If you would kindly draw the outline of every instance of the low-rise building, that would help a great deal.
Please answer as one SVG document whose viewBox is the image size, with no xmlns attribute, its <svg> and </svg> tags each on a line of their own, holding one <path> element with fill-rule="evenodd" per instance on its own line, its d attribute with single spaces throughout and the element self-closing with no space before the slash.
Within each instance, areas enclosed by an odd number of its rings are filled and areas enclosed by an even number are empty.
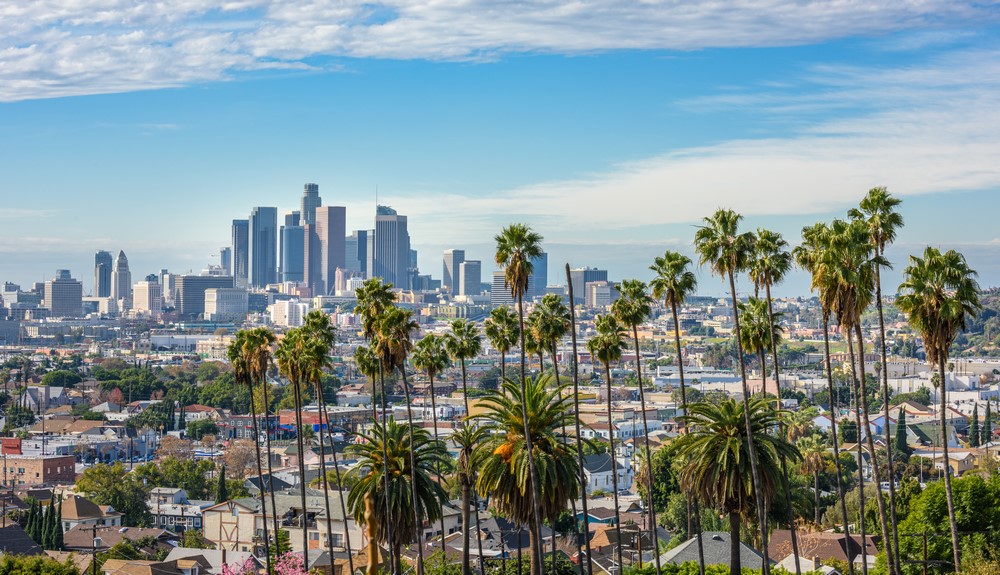
<svg viewBox="0 0 1000 575">
<path fill-rule="evenodd" d="M 62 520 L 64 532 L 68 532 L 75 527 L 80 526 L 114 527 L 121 526 L 122 514 L 116 511 L 110 506 L 100 506 L 79 495 L 73 495 L 62 500 Z"/>
<path fill-rule="evenodd" d="M 71 456 L 45 456 L 9 455 L 5 454 L 0 462 L 3 467 L 2 481 L 3 485 L 12 487 L 17 486 L 51 484 L 72 484 L 75 480 L 75 458 Z"/>
</svg>

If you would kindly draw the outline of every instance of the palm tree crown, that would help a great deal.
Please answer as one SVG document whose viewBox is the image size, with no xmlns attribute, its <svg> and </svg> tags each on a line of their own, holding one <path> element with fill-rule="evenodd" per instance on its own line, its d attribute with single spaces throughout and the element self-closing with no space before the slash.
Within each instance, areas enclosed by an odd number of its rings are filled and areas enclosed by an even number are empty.
<svg viewBox="0 0 1000 575">
<path fill-rule="evenodd" d="M 542 253 L 541 243 L 543 239 L 541 235 L 533 231 L 525 224 L 516 223 L 506 227 L 495 238 L 496 246 L 495 263 L 505 270 L 505 285 L 510 291 L 512 297 L 516 299 L 526 293 L 528 286 L 529 278 L 533 271 L 533 265 L 532 260 L 541 257 Z"/>
<path fill-rule="evenodd" d="M 739 233 L 738 228 L 743 216 L 729 209 L 719 209 L 710 217 L 704 218 L 704 225 L 696 231 L 695 244 L 701 266 L 708 264 L 713 273 L 722 277 L 740 272 L 746 269 L 753 246 L 753 236 L 749 233 Z"/>
<path fill-rule="evenodd" d="M 445 348 L 445 339 L 434 334 L 428 334 L 419 340 L 414 346 L 411 360 L 415 368 L 426 373 L 432 379 L 450 366 L 451 362 L 448 354 Z"/>
<path fill-rule="evenodd" d="M 851 219 L 862 221 L 868 229 L 871 241 L 879 253 L 883 253 L 887 244 L 892 243 L 895 239 L 897 230 L 904 225 L 903 216 L 894 209 L 901 204 L 902 200 L 891 195 L 885 187 L 877 187 L 871 189 L 862 200 L 858 208 L 853 208 L 848 212 Z"/>
<path fill-rule="evenodd" d="M 743 347 L 746 352 L 760 355 L 772 352 L 771 335 L 776 346 L 780 343 L 784 329 L 780 324 L 776 323 L 772 326 L 768 314 L 767 300 L 754 297 L 749 297 L 747 301 L 738 303 L 740 314 L 740 332 L 739 336 Z M 777 322 L 783 314 L 775 312 L 774 318 Z"/>
<path fill-rule="evenodd" d="M 653 298 L 663 301 L 667 308 L 683 304 L 687 297 L 695 292 L 697 285 L 697 280 L 694 273 L 690 269 L 691 259 L 679 253 L 667 250 L 663 256 L 656 257 L 650 269 L 656 276 L 650 283 Z"/>
<path fill-rule="evenodd" d="M 754 239 L 752 260 L 749 266 L 749 276 L 758 290 L 762 287 L 774 285 L 780 283 L 791 268 L 792 260 L 792 254 L 787 250 L 788 244 L 779 233 L 759 228 Z"/>
</svg>

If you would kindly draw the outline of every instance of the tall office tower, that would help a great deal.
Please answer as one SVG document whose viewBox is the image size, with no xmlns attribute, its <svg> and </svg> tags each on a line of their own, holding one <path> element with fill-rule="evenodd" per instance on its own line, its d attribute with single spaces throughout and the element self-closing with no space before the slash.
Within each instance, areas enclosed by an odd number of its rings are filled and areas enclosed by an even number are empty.
<svg viewBox="0 0 1000 575">
<path fill-rule="evenodd" d="M 350 236 L 345 237 L 345 265 L 347 269 L 365 274 L 367 273 L 369 238 L 369 230 L 356 230 Z"/>
<path fill-rule="evenodd" d="M 237 287 L 246 287 L 248 283 L 249 226 L 249 221 L 245 219 L 234 219 L 232 222 L 232 273 Z"/>
<path fill-rule="evenodd" d="M 277 283 L 277 207 L 255 207 L 251 212 L 248 221 L 249 242 L 247 276 L 249 286 L 262 288 L 269 284 Z"/>
<path fill-rule="evenodd" d="M 161 269 L 159 276 L 159 282 L 162 290 L 161 295 L 163 307 L 166 308 L 175 306 L 176 278 L 176 274 L 171 274 L 165 269 Z"/>
<path fill-rule="evenodd" d="M 451 290 L 454 293 L 458 293 L 459 265 L 465 261 L 465 251 L 460 249 L 450 249 L 444 251 L 443 268 L 443 272 L 441 284 L 443 289 Z"/>
<path fill-rule="evenodd" d="M 529 297 L 539 297 L 544 296 L 546 292 L 548 272 L 548 253 L 542 252 L 540 256 L 531 260 L 533 270 L 529 282 Z"/>
<path fill-rule="evenodd" d="M 112 273 L 112 288 L 111 297 L 118 301 L 119 310 L 122 312 L 128 311 L 132 306 L 132 297 L 131 290 L 132 286 L 131 277 L 127 258 L 123 251 L 120 251 L 115 261 Z"/>
<path fill-rule="evenodd" d="M 220 266 L 223 271 L 224 275 L 232 275 L 232 251 L 231 247 L 222 247 L 220 250 Z"/>
<path fill-rule="evenodd" d="M 112 255 L 106 251 L 102 250 L 95 253 L 94 284 L 93 295 L 96 297 L 110 297 L 111 293 L 111 274 L 114 265 Z"/>
<path fill-rule="evenodd" d="M 315 295 L 326 295 L 334 290 L 336 270 L 345 266 L 346 207 L 340 206 L 323 206 L 316 209 L 314 224 L 307 226 L 307 236 L 305 244 L 305 279 Z"/>
<path fill-rule="evenodd" d="M 469 296 L 479 295 L 481 291 L 482 275 L 481 277 L 482 266 L 480 260 L 466 260 L 459 264 L 458 273 L 458 295 Z"/>
<path fill-rule="evenodd" d="M 593 282 L 607 282 L 608 278 L 608 271 L 585 267 L 571 270 L 570 275 L 573 291 L 574 303 L 586 303 L 586 284 Z"/>
<path fill-rule="evenodd" d="M 501 270 L 493 271 L 491 283 L 491 305 L 495 306 L 516 304 L 516 300 L 511 295 L 510 289 L 505 284 L 505 272 Z"/>
<path fill-rule="evenodd" d="M 248 313 L 248 291 L 243 288 L 210 288 L 205 290 L 204 319 L 208 321 L 244 321 Z"/>
<path fill-rule="evenodd" d="M 375 268 L 375 229 L 365 230 L 366 236 L 366 242 L 364 271 L 366 278 L 371 278 Z"/>
<path fill-rule="evenodd" d="M 82 301 L 82 282 L 76 280 L 71 277 L 69 270 L 57 270 L 56 277 L 45 282 L 43 307 L 49 310 L 51 315 L 55 317 L 81 317 L 83 308 Z"/>
<path fill-rule="evenodd" d="M 297 210 L 285 215 L 284 224 L 281 228 L 279 238 L 279 271 L 282 282 L 304 282 L 305 230 L 301 225 L 300 214 Z"/>
<path fill-rule="evenodd" d="M 233 278 L 224 276 L 197 275 L 176 276 L 176 309 L 182 319 L 196 319 L 205 312 L 205 295 L 207 290 L 213 288 L 233 288 Z"/>
<path fill-rule="evenodd" d="M 386 206 L 377 206 L 375 222 L 374 259 L 374 268 L 371 273 L 372 277 L 379 277 L 398 288 L 407 289 L 408 270 L 410 269 L 410 240 L 407 228 L 407 217 L 398 215 L 396 211 Z"/>
<path fill-rule="evenodd" d="M 148 278 L 144 281 L 137 282 L 134 286 L 133 291 L 133 310 L 141 313 L 155 319 L 159 317 L 162 311 L 162 288 L 154 275 L 152 281 Z"/>
<path fill-rule="evenodd" d="M 315 217 L 316 209 L 322 205 L 322 201 L 319 195 L 319 188 L 317 184 L 311 183 L 307 183 L 304 187 L 304 194 L 301 201 L 301 221 L 300 225 L 310 225 L 315 223 Z"/>
</svg>

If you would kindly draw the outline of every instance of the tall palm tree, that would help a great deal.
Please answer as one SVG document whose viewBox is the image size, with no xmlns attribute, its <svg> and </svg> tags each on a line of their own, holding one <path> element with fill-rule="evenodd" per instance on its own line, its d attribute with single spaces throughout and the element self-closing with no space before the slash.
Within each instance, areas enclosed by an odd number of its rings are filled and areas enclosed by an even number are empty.
<svg viewBox="0 0 1000 575">
<path fill-rule="evenodd" d="M 824 224 L 819 223 L 802 229 L 802 243 L 793 250 L 793 256 L 798 266 L 811 274 L 811 290 L 818 291 L 824 339 L 824 357 L 830 398 L 831 428 L 830 438 L 834 451 L 834 459 L 836 467 L 838 498 L 843 519 L 843 528 L 846 538 L 850 540 L 850 532 L 845 500 L 845 490 L 843 484 L 837 424 L 838 414 L 833 379 L 829 337 L 829 326 L 835 290 L 832 279 L 821 264 L 829 239 L 829 228 Z M 854 565 L 849 561 L 849 575 L 854 575 Z"/>
<path fill-rule="evenodd" d="M 332 519 L 329 500 L 329 483 L 326 467 L 325 448 L 326 438 L 330 440 L 335 475 L 342 516 L 347 518 L 346 503 L 341 490 L 343 485 L 335 446 L 333 440 L 332 428 L 326 406 L 323 385 L 323 370 L 332 367 L 331 351 L 336 342 L 336 330 L 330 321 L 330 316 L 318 310 L 313 310 L 306 315 L 303 331 L 311 341 L 307 348 L 308 353 L 306 357 L 308 378 L 312 383 L 319 411 L 320 439 L 320 469 L 324 494 L 327 534 L 327 544 L 329 556 L 334 557 L 332 533 Z M 353 556 L 348 527 L 345 520 L 344 529 L 344 538 L 350 570 L 353 574 Z"/>
<path fill-rule="evenodd" d="M 472 575 L 472 564 L 470 560 L 470 548 L 469 533 L 471 500 L 478 470 L 484 462 L 485 453 L 476 447 L 488 438 L 488 431 L 486 427 L 471 425 L 464 425 L 453 433 L 452 439 L 459 448 L 457 474 L 462 494 L 462 523 L 463 527 L 462 544 L 462 575 Z"/>
<path fill-rule="evenodd" d="M 414 428 L 412 412 L 412 402 L 410 388 L 406 373 L 406 360 L 413 347 L 411 335 L 419 329 L 411 311 L 393 306 L 386 310 L 378 324 L 378 330 L 375 340 L 375 350 L 388 370 L 398 369 L 402 379 L 407 410 L 407 420 L 410 433 L 410 443 L 415 444 L 413 434 Z M 413 506 L 414 524 L 419 528 L 416 541 L 417 555 L 416 575 L 423 575 L 423 555 L 422 518 L 425 514 L 419 502 L 417 491 L 417 467 L 415 459 L 416 455 L 415 450 L 410 450 L 410 464 L 412 497 L 411 501 L 417 503 Z"/>
<path fill-rule="evenodd" d="M 508 307 L 495 307 L 484 322 L 484 332 L 489 341 L 491 346 L 501 354 L 501 379 L 506 379 L 506 358 L 511 349 L 517 345 L 519 337 L 518 318 Z"/>
<path fill-rule="evenodd" d="M 533 269 L 533 260 L 540 258 L 543 252 L 541 246 L 542 236 L 524 224 L 515 223 L 506 227 L 495 238 L 496 246 L 495 263 L 504 269 L 504 284 L 518 304 L 519 331 L 521 342 L 521 355 L 519 385 L 521 398 L 527 398 L 526 377 L 524 307 L 524 298 Z M 541 507 L 541 488 L 532 450 L 527 450 L 528 475 L 534 508 L 534 520 L 529 523 L 534 528 L 532 551 L 532 574 L 540 574 L 544 572 L 541 553 L 540 524 L 542 520 Z M 524 436 L 528 443 L 532 442 L 528 406 L 522 402 L 522 423 Z"/>
<path fill-rule="evenodd" d="M 897 230 L 903 226 L 903 217 L 896 209 L 903 201 L 892 196 L 885 187 L 871 188 L 857 209 L 850 209 L 849 215 L 852 219 L 863 221 L 868 229 L 870 241 L 877 255 L 884 257 L 886 246 L 895 240 Z M 882 391 L 883 401 L 883 415 L 886 422 L 890 420 L 886 340 L 886 334 L 883 309 L 880 272 L 882 265 L 875 265 L 875 298 L 879 323 Z M 893 449 L 887 449 L 887 461 L 890 472 L 889 483 L 889 506 L 895 561 L 894 565 L 896 574 L 900 573 L 898 529 L 895 496 L 895 478 L 893 462 Z M 887 424 L 885 430 L 886 446 L 891 445 L 890 428 Z"/>
<path fill-rule="evenodd" d="M 372 387 L 372 415 L 373 421 L 379 421 L 376 395 L 378 394 L 377 383 L 377 378 L 379 370 L 379 362 L 377 357 L 369 347 L 359 346 L 355 350 L 354 358 L 358 372 L 368 377 Z"/>
<path fill-rule="evenodd" d="M 651 312 L 650 298 L 646 291 L 646 284 L 638 280 L 623 280 L 619 286 L 619 299 L 612 304 L 611 312 L 622 325 L 631 328 L 636 358 L 636 369 L 642 417 L 646 468 L 652 470 L 646 407 L 644 387 L 641 366 L 641 355 L 637 328 L 639 324 L 644 322 Z M 654 551 L 654 561 L 657 574 L 660 570 L 660 555 L 658 551 L 658 543 L 656 513 L 654 506 L 652 472 L 648 476 L 647 485 L 650 533 Z"/>
<path fill-rule="evenodd" d="M 675 344 L 681 396 L 681 413 L 687 413 L 687 402 L 678 312 L 678 306 L 684 303 L 687 297 L 696 292 L 697 280 L 694 273 L 690 270 L 691 260 L 678 252 L 667 250 L 663 256 L 656 257 L 650 269 L 656 275 L 650 283 L 653 298 L 664 302 L 665 307 L 671 310 L 674 327 Z M 687 496 L 689 504 L 688 516 L 689 532 L 693 516 L 695 524 L 700 525 L 700 514 L 697 500 Z M 704 575 L 704 554 L 701 527 L 697 526 L 696 531 L 700 575 Z"/>
<path fill-rule="evenodd" d="M 518 384 L 512 381 L 505 381 L 502 388 L 484 397 L 480 402 L 490 435 L 488 440 L 477 445 L 484 457 L 475 486 L 480 495 L 489 495 L 497 509 L 517 524 L 530 525 L 544 519 L 554 521 L 578 495 L 580 489 L 575 451 L 575 434 L 563 433 L 567 426 L 572 426 L 574 417 L 570 401 L 564 386 L 550 386 L 552 378 L 548 375 Z M 540 483 L 541 492 L 537 498 L 528 484 L 532 462 L 537 463 L 538 470 L 544 474 Z M 535 540 L 538 525 L 532 525 L 529 534 L 531 549 L 541 548 L 541 542 Z M 530 415 L 528 433 L 523 433 L 522 414 L 525 405 Z M 532 575 L 539 573 L 538 566 L 532 565 Z M 527 395 L 520 395 L 523 387 Z M 529 463 L 528 454 L 533 456 Z"/>
<path fill-rule="evenodd" d="M 349 508 L 356 522 L 365 526 L 365 497 L 370 496 L 374 502 L 373 509 L 382 514 L 377 521 L 376 535 L 379 543 L 389 546 L 394 572 L 401 573 L 401 550 L 403 542 L 418 538 L 423 527 L 411 509 L 422 509 L 430 522 L 437 520 L 442 512 L 442 503 L 447 497 L 442 486 L 432 478 L 435 470 L 449 458 L 444 444 L 434 441 L 427 430 L 396 422 L 392 416 L 383 423 L 376 422 L 368 433 L 359 433 L 361 441 L 348 446 L 346 451 L 359 460 L 353 472 L 358 480 L 349 490 L 348 499 Z"/>
<path fill-rule="evenodd" d="M 449 356 L 455 361 L 459 362 L 461 367 L 464 406 L 467 416 L 470 414 L 470 407 L 467 388 L 467 380 L 466 361 L 475 357 L 481 352 L 481 338 L 477 325 L 464 319 L 458 319 L 451 322 L 450 327 L 450 333 L 445 337 L 444 346 Z M 481 538 L 477 536 L 477 543 L 479 555 L 480 571 L 485 569 Z M 477 533 L 480 532 L 480 522 L 478 497 L 475 502 L 475 516 Z M 466 537 L 471 526 L 467 523 L 462 525 Z"/>
<path fill-rule="evenodd" d="M 751 516 L 755 509 L 754 500 L 757 496 L 772 497 L 777 493 L 784 478 L 779 469 L 779 459 L 783 457 L 794 462 L 800 458 L 795 447 L 784 439 L 771 434 L 770 430 L 779 423 L 779 413 L 765 396 L 744 399 L 742 405 L 731 398 L 717 404 L 705 402 L 692 404 L 681 420 L 692 429 L 676 441 L 675 446 L 679 457 L 684 463 L 679 476 L 681 486 L 705 504 L 718 507 L 729 516 L 731 554 L 730 575 L 741 574 L 740 545 L 741 517 Z M 750 450 L 751 445 L 755 446 L 758 473 L 754 474 Z"/>
<path fill-rule="evenodd" d="M 823 439 L 818 435 L 811 435 L 800 439 L 795 444 L 802 456 L 801 470 L 802 472 L 813 476 L 814 484 L 814 521 L 818 526 L 820 523 L 820 518 L 819 475 L 826 467 L 827 461 L 827 450 Z"/>
<path fill-rule="evenodd" d="M 746 270 L 753 247 L 753 239 L 751 234 L 739 233 L 738 229 L 742 216 L 731 210 L 719 209 L 710 217 L 704 218 L 704 225 L 696 231 L 695 244 L 701 265 L 708 264 L 713 273 L 729 281 L 735 333 L 740 334 L 738 301 L 735 283 L 735 275 Z M 767 542 L 766 508 L 761 490 L 755 490 L 756 509 L 762 541 L 762 575 L 769 575 L 770 571 Z M 743 395 L 743 412 L 746 429 L 752 430 L 750 400 L 742 344 L 737 334 L 736 340 Z M 747 451 L 753 477 L 756 484 L 760 484 L 760 469 L 753 435 L 748 434 Z"/>
<path fill-rule="evenodd" d="M 868 230 L 864 223 L 857 221 L 847 222 L 835 219 L 831 226 L 830 245 L 823 260 L 823 265 L 828 269 L 835 286 L 835 308 L 841 328 L 857 340 L 857 353 L 858 405 L 864 428 L 859 427 L 859 442 L 863 430 L 868 451 L 872 460 L 872 475 L 876 486 L 881 483 L 879 466 L 876 461 L 876 453 L 870 419 L 864 361 L 864 338 L 861 329 L 861 316 L 874 299 L 874 284 L 875 270 L 886 261 L 876 253 L 873 246 L 868 242 Z M 891 541 L 885 502 L 881 489 L 876 489 L 876 498 L 882 539 L 885 543 L 887 561 L 890 573 L 894 573 L 894 558 L 891 551 Z"/>
<path fill-rule="evenodd" d="M 911 326 L 922 334 L 929 362 L 937 364 L 940 381 L 940 410 L 943 452 L 945 465 L 945 483 L 956 573 L 960 572 L 960 551 L 950 475 L 951 471 L 947 437 L 947 381 L 945 373 L 950 347 L 959 333 L 966 328 L 968 318 L 983 309 L 978 297 L 979 287 L 975 278 L 977 273 L 969 267 L 963 255 L 953 250 L 944 253 L 932 247 L 927 247 L 922 257 L 911 256 L 896 302 L 897 308 L 906 315 Z"/>
<path fill-rule="evenodd" d="M 270 402 L 268 393 L 271 386 L 267 381 L 267 374 L 273 359 L 272 348 L 276 340 L 274 334 L 263 326 L 246 330 L 245 346 L 250 354 L 249 364 L 251 378 L 256 386 L 262 393 L 262 404 L 259 408 L 263 416 L 263 423 L 266 461 L 268 474 L 267 485 L 272 510 L 276 509 L 273 485 L 273 473 L 271 451 L 271 429 Z M 273 534 L 276 542 L 279 531 L 279 517 L 273 512 L 272 517 L 274 528 Z"/>
<path fill-rule="evenodd" d="M 250 410 L 258 476 L 259 495 L 263 527 L 263 540 L 268 571 L 270 571 L 270 547 L 267 522 L 267 509 L 265 503 L 265 491 L 261 461 L 261 455 L 255 404 L 252 397 L 253 382 L 250 350 L 247 346 L 247 330 L 240 330 L 227 349 L 227 357 L 233 368 L 235 382 L 247 386 L 251 391 Z M 277 532 L 275 532 L 275 539 L 277 542 Z M 272 515 L 275 507 L 272 504 Z"/>
<path fill-rule="evenodd" d="M 305 474 L 305 443 L 303 435 L 304 429 L 302 420 L 303 394 L 304 388 L 309 382 L 310 370 L 309 357 L 319 353 L 319 343 L 309 338 L 302 328 L 293 328 L 287 332 L 278 345 L 276 356 L 281 374 L 285 376 L 292 388 L 296 426 L 296 445 L 298 452 L 298 469 L 300 477 L 300 493 L 301 513 L 299 517 L 299 525 L 302 530 L 303 546 L 303 562 L 308 566 L 308 515 L 305 491 L 306 487 Z"/>
<path fill-rule="evenodd" d="M 621 541 L 621 521 L 618 498 L 619 494 L 617 460 L 615 445 L 614 428 L 612 412 L 612 382 L 610 364 L 620 362 L 626 345 L 625 340 L 626 335 L 624 329 L 612 315 L 598 315 L 595 320 L 597 336 L 587 341 L 587 346 L 593 358 L 601 362 L 605 369 L 605 373 L 607 397 L 607 421 L 609 432 L 609 449 L 612 460 L 612 480 L 616 536 L 616 541 Z M 617 548 L 617 561 L 619 567 L 623 566 L 623 553 L 620 544 Z"/>
<path fill-rule="evenodd" d="M 429 381 L 431 398 L 433 429 L 433 436 L 435 441 L 439 441 L 436 406 L 436 395 L 434 385 L 434 377 L 449 367 L 451 363 L 444 346 L 444 342 L 442 338 L 433 334 L 428 334 L 419 340 L 414 346 L 412 356 L 412 362 L 415 368 L 426 373 Z M 441 530 L 441 539 L 442 561 L 446 561 L 446 546 L 445 542 L 446 534 L 443 515 L 442 513 L 440 526 Z M 438 482 L 443 484 L 440 466 L 436 470 L 436 478 Z"/>
<path fill-rule="evenodd" d="M 780 342 L 784 328 L 779 324 L 772 323 L 768 316 L 767 309 L 767 302 L 756 297 L 750 296 L 747 301 L 738 303 L 741 320 L 739 336 L 742 347 L 747 353 L 756 354 L 761 367 L 761 394 L 766 393 L 766 374 L 767 370 L 766 355 L 771 351 L 772 346 Z M 776 402 L 776 409 L 780 404 L 780 399 Z"/>
</svg>

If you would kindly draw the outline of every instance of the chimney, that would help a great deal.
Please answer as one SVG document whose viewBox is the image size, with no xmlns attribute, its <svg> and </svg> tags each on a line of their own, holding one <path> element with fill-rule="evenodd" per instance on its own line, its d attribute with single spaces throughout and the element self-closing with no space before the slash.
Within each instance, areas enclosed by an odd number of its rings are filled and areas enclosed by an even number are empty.
<svg viewBox="0 0 1000 575">
<path fill-rule="evenodd" d="M 818 568 L 822 566 L 822 561 L 820 557 L 816 556 L 815 555 L 812 559 L 813 563 L 813 569 L 814 571 L 818 569 Z"/>
</svg>

